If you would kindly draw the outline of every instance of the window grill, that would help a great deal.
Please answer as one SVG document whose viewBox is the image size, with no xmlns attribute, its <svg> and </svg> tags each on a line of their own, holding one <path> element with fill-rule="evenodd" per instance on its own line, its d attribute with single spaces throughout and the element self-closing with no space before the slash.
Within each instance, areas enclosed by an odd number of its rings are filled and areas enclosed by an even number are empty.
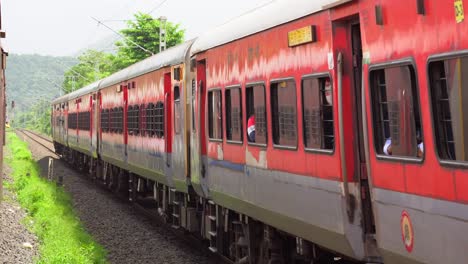
<svg viewBox="0 0 468 264">
<path fill-rule="evenodd" d="M 226 93 L 226 124 L 227 140 L 238 141 L 242 141 L 242 109 L 241 88 L 231 88 L 226 90 L 225 95 Z"/>
<path fill-rule="evenodd" d="M 146 115 L 145 116 L 146 121 L 145 134 L 150 137 L 156 136 L 155 135 L 155 119 L 154 110 L 155 106 L 153 103 L 149 103 L 146 108 L 145 111 Z"/>
<path fill-rule="evenodd" d="M 392 152 L 388 154 L 396 156 L 418 156 L 418 144 L 422 142 L 422 130 L 419 111 L 419 102 L 415 74 L 412 66 L 407 65 L 395 66 L 371 71 L 371 87 L 373 111 L 374 140 L 377 153 L 385 154 L 383 148 L 386 142 L 390 139 Z"/>
<path fill-rule="evenodd" d="M 121 134 L 123 133 L 123 108 L 121 107 L 116 107 L 112 109 L 111 108 L 110 121 L 110 128 L 111 132 Z"/>
<path fill-rule="evenodd" d="M 296 116 L 297 112 L 296 101 L 296 89 L 295 82 L 292 80 L 271 83 L 271 104 L 272 120 L 273 142 L 275 145 L 292 146 L 297 146 L 297 127 Z"/>
<path fill-rule="evenodd" d="M 214 139 L 223 139 L 222 128 L 222 105 L 221 90 L 208 91 L 208 122 L 209 134 L 209 138 Z"/>
<path fill-rule="evenodd" d="M 77 129 L 77 114 L 75 113 L 69 113 L 68 116 L 68 128 L 71 129 Z"/>
<path fill-rule="evenodd" d="M 128 107 L 127 116 L 127 124 L 128 134 L 131 135 L 138 135 L 139 133 L 139 127 L 140 123 L 139 116 L 140 110 L 138 105 L 133 105 L 135 106 L 130 106 Z"/>
<path fill-rule="evenodd" d="M 255 115 L 255 142 L 251 143 L 267 144 L 267 130 L 266 109 L 265 104 L 266 106 L 265 86 L 262 84 L 256 84 L 258 85 L 246 86 L 246 100 L 247 116 L 247 120 L 253 115 Z"/>
<path fill-rule="evenodd" d="M 316 77 L 303 79 L 302 84 L 303 119 L 304 125 L 304 139 L 305 147 L 311 149 L 333 150 L 335 142 L 334 127 L 333 104 L 333 92 L 331 82 L 329 77 Z"/>
<path fill-rule="evenodd" d="M 154 126 L 155 133 L 158 138 L 163 138 L 164 136 L 164 130 L 165 126 L 164 117 L 165 119 L 164 110 L 164 103 L 160 101 L 156 104 L 154 112 L 155 119 L 155 128 Z"/>
<path fill-rule="evenodd" d="M 90 129 L 90 112 L 81 112 L 79 113 L 78 114 L 78 129 L 81 130 L 89 131 Z"/>
<path fill-rule="evenodd" d="M 174 130 L 176 134 L 180 134 L 181 128 L 181 115 L 182 115 L 181 111 L 182 111 L 181 107 L 180 92 L 180 88 L 179 86 L 175 86 L 174 89 Z"/>
<path fill-rule="evenodd" d="M 468 112 L 466 99 L 467 95 L 468 57 L 460 57 L 431 62 L 429 65 L 429 73 L 434 125 L 436 140 L 437 151 L 440 158 L 444 160 L 448 160 L 465 162 L 468 161 L 468 134 L 465 132 L 468 128 L 468 121 L 464 113 Z"/>
<path fill-rule="evenodd" d="M 100 120 L 101 128 L 102 132 L 109 132 L 109 109 L 102 109 L 101 112 Z"/>
</svg>

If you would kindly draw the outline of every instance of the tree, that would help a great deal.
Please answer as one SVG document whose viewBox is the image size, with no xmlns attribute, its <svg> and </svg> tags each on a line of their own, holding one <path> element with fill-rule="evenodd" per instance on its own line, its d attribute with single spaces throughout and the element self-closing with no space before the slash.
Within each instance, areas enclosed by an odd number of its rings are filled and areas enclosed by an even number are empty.
<svg viewBox="0 0 468 264">
<path fill-rule="evenodd" d="M 127 22 L 128 28 L 119 31 L 125 38 L 121 41 L 115 43 L 118 49 L 116 55 L 94 50 L 88 50 L 78 57 L 79 63 L 66 72 L 63 85 L 65 93 L 81 88 L 95 81 L 106 77 L 113 73 L 159 52 L 161 22 L 147 14 L 139 13 L 134 15 L 136 20 Z M 168 48 L 184 42 L 185 30 L 181 29 L 179 24 L 175 24 L 170 22 L 165 22 L 166 32 L 166 47 Z M 145 51 L 138 47 L 135 43 L 142 47 L 150 52 Z"/>
<path fill-rule="evenodd" d="M 72 91 L 83 87 L 95 81 L 103 78 L 108 76 L 117 70 L 113 66 L 113 62 L 115 59 L 114 55 L 94 50 L 88 50 L 78 57 L 79 63 L 69 69 L 64 75 L 64 81 L 63 85 L 65 94 Z"/>
<path fill-rule="evenodd" d="M 136 20 L 127 22 L 128 28 L 120 31 L 126 38 L 120 41 L 115 44 L 118 48 L 116 63 L 120 69 L 124 68 L 132 64 L 151 56 L 151 53 L 155 54 L 159 52 L 160 37 L 161 21 L 150 16 L 150 15 L 142 13 L 138 13 L 134 15 Z M 184 42 L 185 30 L 180 29 L 180 25 L 169 22 L 165 22 L 166 34 L 166 47 L 168 48 Z M 138 45 L 151 52 L 152 53 L 146 52 L 133 43 L 137 43 Z"/>
</svg>

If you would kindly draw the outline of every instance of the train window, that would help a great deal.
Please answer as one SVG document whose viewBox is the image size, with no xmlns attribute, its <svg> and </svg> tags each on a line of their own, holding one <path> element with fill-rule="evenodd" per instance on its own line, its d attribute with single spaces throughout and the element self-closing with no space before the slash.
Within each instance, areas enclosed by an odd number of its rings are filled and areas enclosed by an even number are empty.
<svg viewBox="0 0 468 264">
<path fill-rule="evenodd" d="M 464 162 L 468 161 L 468 134 L 465 132 L 468 127 L 468 116 L 463 113 L 468 113 L 468 57 L 460 57 L 437 61 L 429 62 L 429 73 L 434 125 L 437 150 L 439 157 L 443 160 L 460 161 Z"/>
<path fill-rule="evenodd" d="M 78 121 L 78 129 L 81 130 L 83 129 L 83 116 L 81 112 L 79 112 L 77 113 Z"/>
<path fill-rule="evenodd" d="M 118 133 L 120 134 L 123 133 L 123 109 L 121 106 L 120 108 L 116 107 L 111 110 L 110 122 L 111 124 L 111 132 Z"/>
<path fill-rule="evenodd" d="M 302 111 L 303 115 L 304 131 L 304 144 L 306 149 L 333 150 L 335 144 L 332 90 L 331 82 L 328 76 L 320 76 L 318 77 L 307 77 L 302 80 L 302 101 L 303 107 Z"/>
<path fill-rule="evenodd" d="M 112 108 L 108 111 L 110 111 L 109 116 L 109 132 L 114 133 L 115 131 L 115 120 L 114 122 L 115 116 L 114 109 Z"/>
<path fill-rule="evenodd" d="M 121 108 L 118 108 L 117 115 L 117 128 L 118 128 L 117 130 L 119 134 L 122 134 L 123 132 L 123 120 L 124 122 L 123 118 L 124 114 L 123 113 L 123 107 L 119 107 Z"/>
<path fill-rule="evenodd" d="M 108 110 L 106 109 L 101 109 L 100 115 L 100 119 L 101 131 L 104 132 L 108 132 Z"/>
<path fill-rule="evenodd" d="M 195 132 L 196 132 L 196 118 L 195 113 L 196 95 L 196 83 L 195 79 L 192 79 L 192 103 L 191 107 L 192 113 L 192 131 Z"/>
<path fill-rule="evenodd" d="M 139 133 L 139 126 L 140 122 L 139 115 L 140 112 L 138 104 L 133 106 L 129 106 L 128 108 L 127 115 L 127 124 L 128 134 L 131 135 L 138 135 Z"/>
<path fill-rule="evenodd" d="M 142 136 L 146 136 L 146 112 L 145 105 L 143 104 L 140 105 L 140 109 L 139 116 L 140 116 L 139 121 L 139 131 L 141 135 Z"/>
<path fill-rule="evenodd" d="M 262 84 L 255 84 L 246 86 L 246 107 L 248 122 L 247 132 L 249 132 L 249 126 L 251 132 L 252 130 L 249 124 L 249 120 L 253 120 L 251 124 L 253 123 L 255 132 L 253 138 L 251 133 L 247 133 L 248 143 L 255 143 L 265 145 L 267 144 L 267 133 L 266 110 L 266 105 L 265 86 Z"/>
<path fill-rule="evenodd" d="M 213 90 L 208 92 L 208 107 L 209 139 L 215 139 L 222 140 L 222 103 L 221 90 Z"/>
<path fill-rule="evenodd" d="M 163 138 L 164 136 L 164 122 L 165 114 L 164 103 L 160 101 L 156 104 L 154 112 L 155 121 L 154 126 L 155 133 L 158 138 Z"/>
<path fill-rule="evenodd" d="M 394 66 L 382 69 L 372 70 L 370 74 L 373 115 L 374 137 L 375 146 L 377 154 L 405 157 L 421 157 L 423 149 L 422 140 L 422 133 L 417 86 L 415 72 L 411 65 L 403 65 L 401 66 Z"/>
<path fill-rule="evenodd" d="M 174 129 L 176 134 L 180 134 L 180 130 L 181 114 L 180 94 L 180 90 L 179 86 L 175 86 L 174 89 Z"/>
<path fill-rule="evenodd" d="M 79 129 L 82 130 L 89 131 L 90 129 L 90 112 L 81 112 L 78 114 L 79 120 Z"/>
<path fill-rule="evenodd" d="M 277 145 L 293 147 L 297 147 L 297 121 L 296 117 L 297 113 L 296 94 L 296 86 L 294 80 L 283 80 L 281 81 L 275 81 L 271 83 L 271 102 L 272 124 L 273 143 Z"/>
<path fill-rule="evenodd" d="M 99 119 L 101 123 L 101 130 L 102 132 L 106 132 L 106 117 L 105 119 L 106 113 L 106 109 L 101 109 L 101 110 L 100 114 Z"/>
<path fill-rule="evenodd" d="M 146 126 L 145 127 L 146 129 L 145 134 L 150 137 L 153 137 L 155 134 L 154 125 L 155 121 L 154 120 L 154 107 L 155 107 L 153 103 L 149 103 L 146 108 L 145 111 Z"/>
<path fill-rule="evenodd" d="M 242 101 L 241 90 L 239 86 L 234 88 L 228 88 L 225 93 L 226 99 L 226 132 L 228 141 L 233 141 L 242 142 L 243 138 L 242 137 L 243 133 L 242 132 Z"/>
<path fill-rule="evenodd" d="M 68 128 L 71 129 L 76 129 L 77 127 L 77 114 L 75 113 L 69 113 L 68 116 Z"/>
</svg>

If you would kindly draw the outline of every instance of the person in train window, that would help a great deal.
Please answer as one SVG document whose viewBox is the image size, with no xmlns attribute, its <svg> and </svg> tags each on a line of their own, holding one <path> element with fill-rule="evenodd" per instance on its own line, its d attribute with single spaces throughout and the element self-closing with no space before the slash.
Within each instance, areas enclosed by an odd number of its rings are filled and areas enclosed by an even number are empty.
<svg viewBox="0 0 468 264">
<path fill-rule="evenodd" d="M 324 91 L 325 99 L 323 103 L 325 104 L 323 105 L 333 105 L 332 96 L 332 88 L 331 83 L 329 78 L 326 78 L 325 81 L 324 86 Z"/>
<path fill-rule="evenodd" d="M 255 142 L 255 115 L 251 115 L 248 120 L 247 129 L 248 141 L 251 142 Z"/>
<path fill-rule="evenodd" d="M 387 138 L 383 148 L 383 151 L 385 155 L 392 155 L 392 143 L 391 138 Z M 417 147 L 418 146 L 417 156 L 418 158 L 422 157 L 422 156 L 424 152 L 424 145 L 422 141 L 418 135 L 417 143 L 418 143 Z"/>
</svg>

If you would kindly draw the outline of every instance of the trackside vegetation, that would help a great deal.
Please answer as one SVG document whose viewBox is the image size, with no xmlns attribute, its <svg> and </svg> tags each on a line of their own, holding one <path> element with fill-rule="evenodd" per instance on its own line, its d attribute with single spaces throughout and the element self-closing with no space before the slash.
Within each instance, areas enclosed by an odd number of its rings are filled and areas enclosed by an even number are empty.
<svg viewBox="0 0 468 264">
<path fill-rule="evenodd" d="M 70 196 L 64 191 L 62 187 L 57 187 L 55 183 L 40 177 L 40 170 L 38 164 L 34 161 L 26 143 L 20 140 L 15 133 L 11 131 L 7 133 L 7 146 L 11 154 L 5 158 L 5 162 L 12 170 L 13 183 L 9 188 L 16 192 L 20 203 L 28 212 L 28 217 L 25 221 L 31 224 L 30 228 L 38 237 L 40 241 L 39 251 L 40 255 L 36 262 L 40 264 L 44 263 L 107 263 L 106 256 L 106 251 L 86 232 L 73 210 Z"/>
</svg>

